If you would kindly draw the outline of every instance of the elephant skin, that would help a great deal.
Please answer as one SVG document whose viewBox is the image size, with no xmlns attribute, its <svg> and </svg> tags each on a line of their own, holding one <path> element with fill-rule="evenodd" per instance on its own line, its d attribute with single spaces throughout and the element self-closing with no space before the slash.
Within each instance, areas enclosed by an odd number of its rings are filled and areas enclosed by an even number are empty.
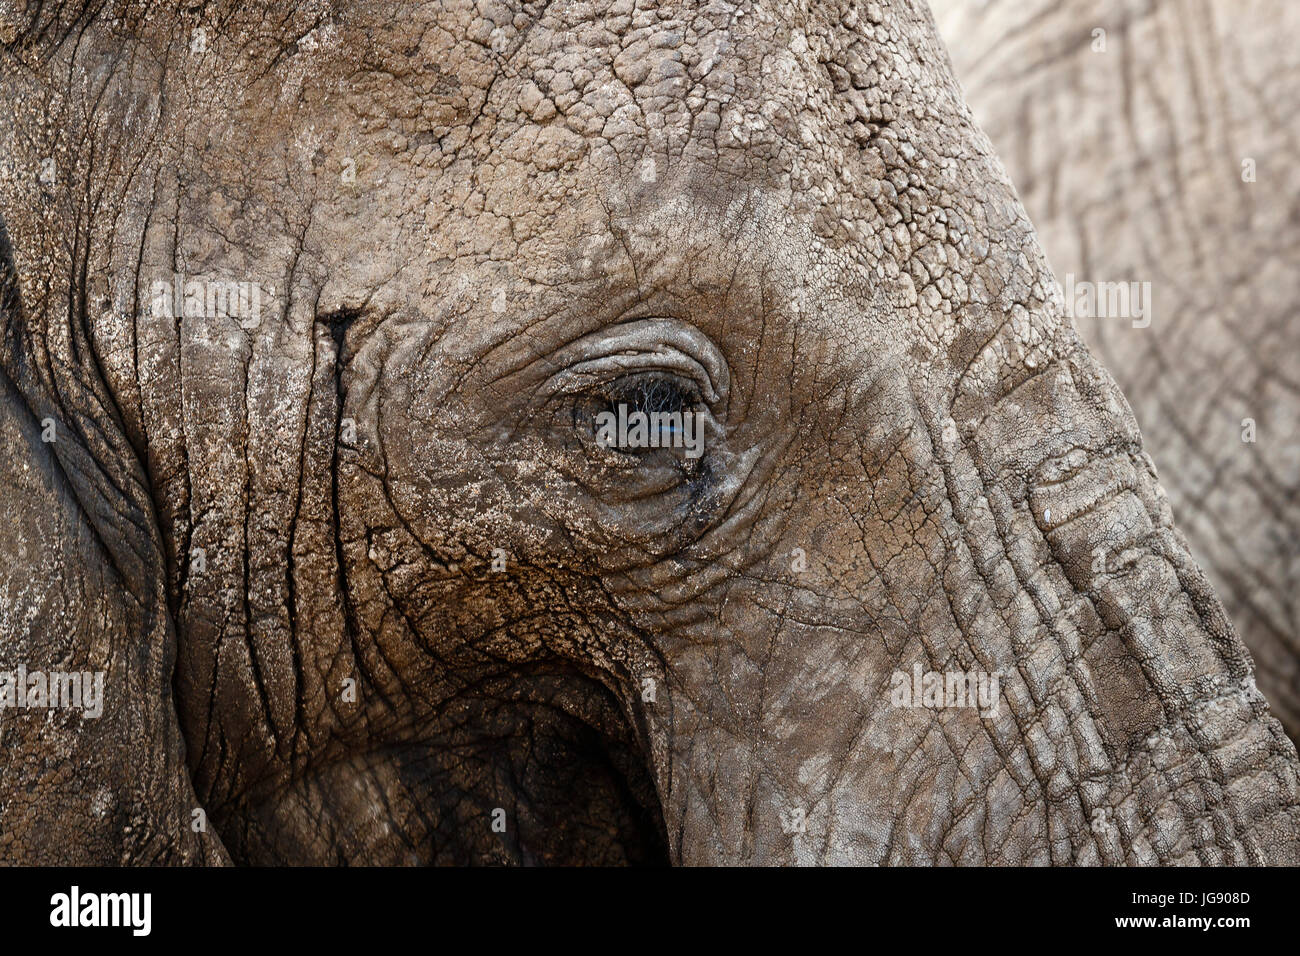
<svg viewBox="0 0 1300 956">
<path fill-rule="evenodd" d="M 1249 657 L 1176 527 L 1127 402 L 1073 329 L 1029 219 L 962 98 L 926 4 L 906 2 L 362 2 L 203 6 L 35 4 L 3 26 L 6 116 L 0 144 L 15 160 L 0 194 L 6 241 L 2 482 L 16 527 L 2 549 L 5 665 L 106 673 L 103 716 L 6 710 L 0 783 L 0 857 L 20 862 L 905 864 L 1295 863 L 1300 802 L 1295 751 L 1255 685 Z M 704 454 L 597 442 L 596 417 L 614 407 L 699 417 Z M 947 695 L 952 674 L 970 677 L 978 705 Z M 1091 553 L 1102 544 L 1123 558 L 1098 570 Z"/>
</svg>

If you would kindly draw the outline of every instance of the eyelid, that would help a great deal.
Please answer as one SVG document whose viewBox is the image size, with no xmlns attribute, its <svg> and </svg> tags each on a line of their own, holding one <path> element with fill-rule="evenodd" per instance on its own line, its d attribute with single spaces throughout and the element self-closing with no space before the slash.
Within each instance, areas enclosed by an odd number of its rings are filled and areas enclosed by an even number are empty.
<svg viewBox="0 0 1300 956">
<path fill-rule="evenodd" d="M 555 361 L 564 366 L 552 376 L 545 389 L 549 396 L 587 391 L 624 375 L 660 372 L 677 375 L 695 384 L 702 401 L 713 409 L 723 406 L 728 396 L 729 376 L 725 360 L 710 340 L 697 329 L 677 320 L 665 319 L 645 319 L 610 327 L 588 335 L 561 350 Z"/>
<path fill-rule="evenodd" d="M 583 362 L 557 373 L 550 381 L 551 394 L 576 394 L 593 391 L 622 379 L 659 375 L 683 380 L 684 391 L 711 405 L 718 401 L 718 396 L 702 367 L 697 363 L 679 354 L 675 362 L 661 353 L 632 353 Z"/>
</svg>

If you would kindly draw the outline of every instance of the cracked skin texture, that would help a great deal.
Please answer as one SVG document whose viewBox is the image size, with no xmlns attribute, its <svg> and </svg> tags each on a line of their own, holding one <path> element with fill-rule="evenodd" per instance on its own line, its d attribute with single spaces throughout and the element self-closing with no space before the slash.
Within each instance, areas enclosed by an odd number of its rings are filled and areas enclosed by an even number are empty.
<svg viewBox="0 0 1300 956">
<path fill-rule="evenodd" d="M 99 722 L 4 713 L 0 856 L 29 862 L 448 863 L 1294 863 L 1300 814 L 1296 752 L 1255 687 L 1249 658 L 1176 528 L 1127 403 L 1069 325 L 1029 220 L 960 95 L 926 7 L 913 3 L 448 3 L 205 7 L 203 43 L 174 9 L 125 5 L 81 22 L 74 7 L 44 5 L 8 29 L 3 80 L 16 107 L 0 132 L 20 171 L 0 192 L 12 263 L 4 304 L 5 488 L 27 502 L 3 551 L 5 660 L 107 668 L 105 715 Z M 707 425 L 703 458 L 597 448 L 587 415 L 629 381 L 669 382 Z M 150 309 L 151 284 L 179 275 L 269 286 L 258 326 Z M 914 667 L 999 673 L 997 712 L 891 707 L 891 675 Z M 1090 552 L 1103 541 L 1125 559 L 1095 573 Z M 46 416 L 62 426 L 54 444 L 37 439 Z M 36 176 L 44 156 L 57 158 L 53 183 Z"/>
<path fill-rule="evenodd" d="M 1293 39 L 1300 28 L 1300 8 L 1285 2 L 1126 3 L 1107 0 L 1049 0 L 982 7 L 957 0 L 933 0 L 941 32 L 951 38 L 956 71 L 981 126 L 999 149 L 1058 275 L 1094 280 L 1151 282 L 1154 313 L 1149 329 L 1132 329 L 1122 320 L 1078 317 L 1079 331 L 1113 375 L 1132 405 L 1162 475 L 1175 515 L 1255 662 L 1259 686 L 1294 740 L 1300 737 L 1300 441 L 1300 328 L 1294 320 L 1300 280 L 1295 253 L 1300 204 L 1295 115 L 1300 104 L 1300 54 Z M 1092 29 L 1107 29 L 1107 51 L 1092 53 Z M 1256 442 L 1241 441 L 1245 418 L 1256 420 Z M 1255 160 L 1255 182 L 1243 182 L 1242 161 Z"/>
</svg>

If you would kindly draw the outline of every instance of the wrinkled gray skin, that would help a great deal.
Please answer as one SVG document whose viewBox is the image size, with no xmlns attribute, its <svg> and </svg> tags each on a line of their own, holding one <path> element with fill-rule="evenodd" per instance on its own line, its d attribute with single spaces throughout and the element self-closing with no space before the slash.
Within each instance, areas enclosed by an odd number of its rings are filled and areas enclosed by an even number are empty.
<svg viewBox="0 0 1300 956">
<path fill-rule="evenodd" d="M 2 480 L 15 525 L 2 550 L 4 663 L 108 669 L 105 716 L 5 712 L 0 780 L 0 856 L 22 861 L 902 863 L 1295 862 L 1300 805 L 1295 751 L 1255 686 L 1248 657 L 1176 528 L 1127 404 L 1068 324 L 1030 224 L 952 79 L 927 8 L 916 3 L 616 3 L 317 4 L 271 18 L 208 6 L 198 53 L 188 20 L 160 11 L 41 31 L 23 22 L 3 70 L 18 107 L 2 134 L 19 161 L 2 194 L 17 279 L 5 302 Z M 645 379 L 669 383 L 710 422 L 703 459 L 598 448 L 587 415 Z M 149 290 L 174 273 L 275 286 L 260 325 L 152 313 Z M 891 676 L 914 667 L 999 673 L 997 711 L 893 707 Z M 1124 558 L 1098 573 L 1090 555 L 1100 541 Z M 45 155 L 57 157 L 55 184 L 37 179 Z M 58 441 L 39 441 L 45 417 L 59 422 Z"/>
<path fill-rule="evenodd" d="M 1255 660 L 1259 685 L 1294 740 L 1300 735 L 1300 322 L 1295 321 L 1300 294 L 1300 176 L 1294 159 L 1300 146 L 1300 5 L 1282 0 L 1206 0 L 1192 4 L 1104 0 L 1031 0 L 977 4 L 962 0 L 934 0 L 931 4 L 976 117 L 1009 169 L 1059 279 L 1151 282 L 1151 325 L 1139 329 L 1123 319 L 1076 316 L 1076 326 L 1130 400 L 1169 494 L 1173 512 Z M 1243 442 L 1243 420 L 1254 419 L 1256 442 Z"/>
</svg>

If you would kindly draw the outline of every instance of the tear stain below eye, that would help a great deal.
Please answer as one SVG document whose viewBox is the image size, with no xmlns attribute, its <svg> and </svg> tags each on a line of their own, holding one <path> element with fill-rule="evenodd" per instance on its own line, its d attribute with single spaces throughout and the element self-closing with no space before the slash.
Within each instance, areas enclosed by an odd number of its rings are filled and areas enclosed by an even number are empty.
<svg viewBox="0 0 1300 956">
<path fill-rule="evenodd" d="M 714 509 L 709 497 L 713 475 L 712 461 L 706 457 L 699 461 L 686 483 L 686 497 L 682 507 L 694 518 L 697 529 L 702 529 L 710 523 Z"/>
</svg>

